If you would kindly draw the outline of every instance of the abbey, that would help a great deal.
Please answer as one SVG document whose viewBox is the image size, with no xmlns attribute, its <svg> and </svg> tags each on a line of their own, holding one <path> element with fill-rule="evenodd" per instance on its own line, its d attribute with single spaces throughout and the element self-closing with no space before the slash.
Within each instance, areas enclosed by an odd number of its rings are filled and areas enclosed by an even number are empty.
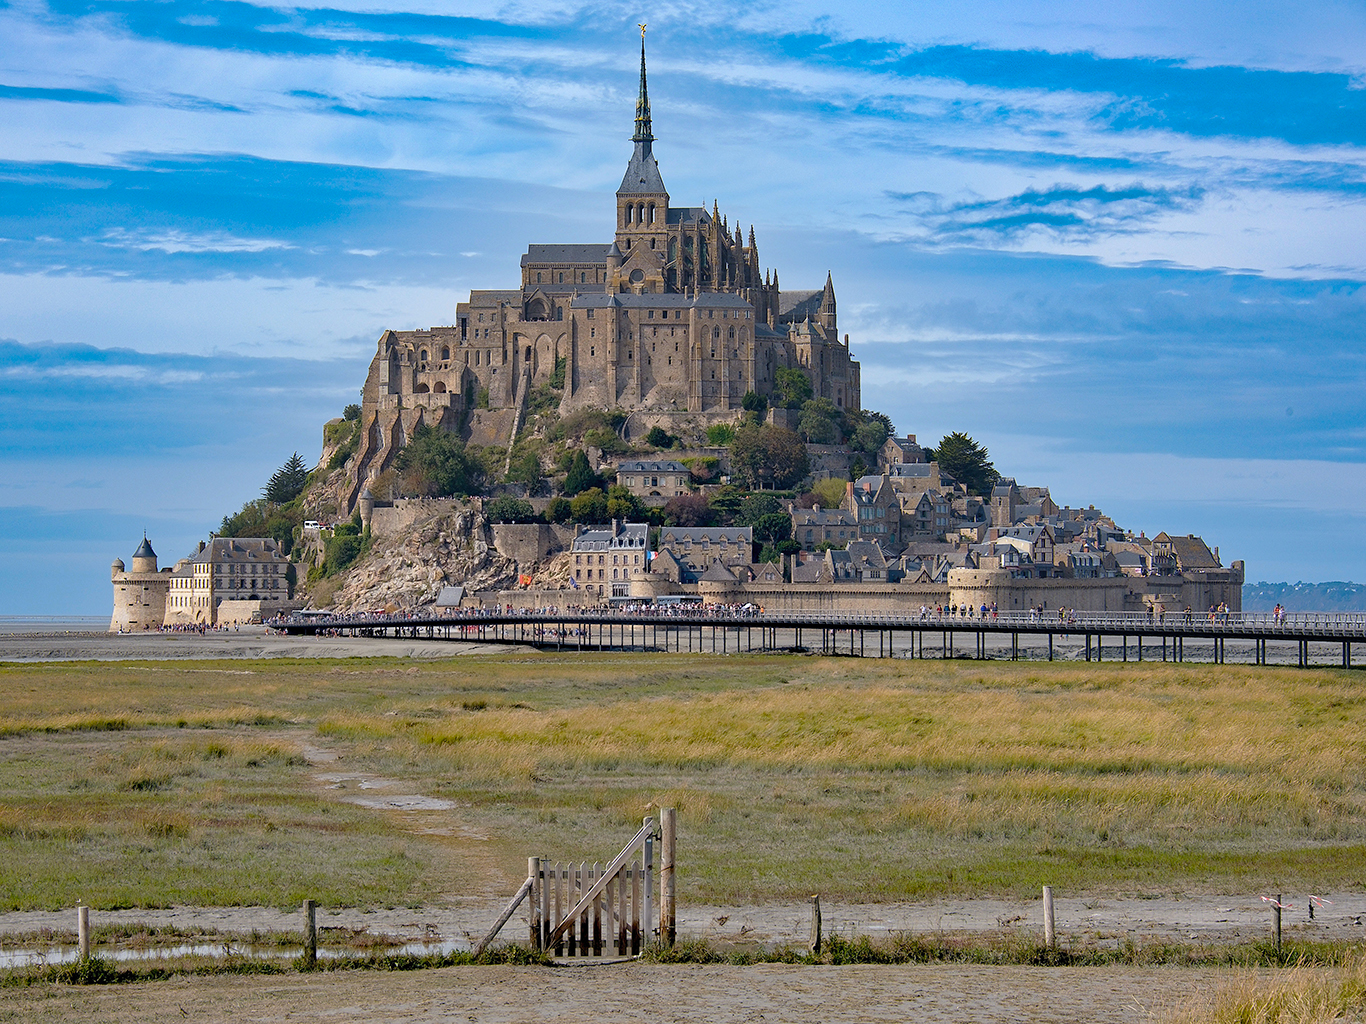
<svg viewBox="0 0 1366 1024">
<path fill-rule="evenodd" d="M 528 391 L 547 382 L 562 388 L 561 413 L 592 406 L 647 413 L 652 423 L 690 417 L 708 422 L 733 418 L 747 392 L 770 396 L 779 368 L 801 368 L 811 380 L 813 395 L 850 409 L 860 408 L 859 363 L 851 358 L 847 336 L 840 340 L 833 283 L 828 275 L 823 291 L 781 291 L 777 271 L 762 271 L 754 229 L 732 228 L 716 207 L 673 207 L 655 157 L 643 40 L 632 154 L 617 194 L 615 236 L 609 243 L 531 244 L 521 260 L 521 283 L 518 289 L 472 291 L 457 307 L 455 325 L 414 331 L 384 331 L 363 390 L 364 429 L 346 502 L 352 507 L 366 482 L 383 470 L 420 422 L 459 430 L 476 405 L 494 414 L 503 409 L 501 444 L 511 443 Z"/>
</svg>

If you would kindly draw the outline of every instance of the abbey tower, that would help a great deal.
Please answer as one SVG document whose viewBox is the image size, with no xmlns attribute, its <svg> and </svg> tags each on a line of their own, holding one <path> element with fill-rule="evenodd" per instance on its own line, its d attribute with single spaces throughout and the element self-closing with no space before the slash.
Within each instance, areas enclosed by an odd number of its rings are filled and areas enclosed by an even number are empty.
<svg viewBox="0 0 1366 1024">
<path fill-rule="evenodd" d="M 529 390 L 545 383 L 562 388 L 561 413 L 587 408 L 620 408 L 652 423 L 733 421 L 746 392 L 771 395 L 779 368 L 800 368 L 811 379 L 813 394 L 850 410 L 860 408 L 860 369 L 839 333 L 833 280 L 828 276 L 823 290 L 781 291 L 776 270 L 762 270 L 755 230 L 730 225 L 717 207 L 673 207 L 655 155 L 642 31 L 640 78 L 630 159 L 617 194 L 615 234 L 610 242 L 530 244 L 521 260 L 520 288 L 475 291 L 457 305 L 455 325 L 413 331 L 383 332 L 363 390 L 361 439 L 341 499 L 346 512 L 354 508 L 367 484 L 388 466 L 420 423 L 461 431 L 473 423 L 502 445 L 512 443 Z"/>
</svg>

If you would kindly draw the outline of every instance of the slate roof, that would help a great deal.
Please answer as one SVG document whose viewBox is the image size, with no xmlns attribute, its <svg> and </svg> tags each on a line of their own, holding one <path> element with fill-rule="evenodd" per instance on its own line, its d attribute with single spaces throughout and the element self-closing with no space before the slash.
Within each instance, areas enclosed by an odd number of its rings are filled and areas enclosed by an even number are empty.
<svg viewBox="0 0 1366 1024">
<path fill-rule="evenodd" d="M 817 290 L 779 291 L 779 317 L 785 320 L 798 320 L 815 317 L 819 310 L 824 293 L 823 289 Z"/>
<path fill-rule="evenodd" d="M 708 544 L 749 545 L 753 543 L 753 527 L 662 527 L 660 537 L 660 545 L 690 543 L 698 546 L 705 540 Z"/>
<path fill-rule="evenodd" d="M 496 306 L 500 301 L 511 305 L 520 306 L 524 296 L 520 289 L 503 290 L 471 290 L 470 295 L 469 306 Z"/>
<path fill-rule="evenodd" d="M 637 143 L 635 147 L 617 194 L 636 194 L 665 193 L 666 191 L 656 160 L 649 145 Z"/>
<path fill-rule="evenodd" d="M 592 264 L 604 264 L 613 243 L 529 244 L 527 252 L 521 257 L 521 267 L 534 263 Z"/>
<path fill-rule="evenodd" d="M 572 551 L 599 551 L 637 548 L 645 549 L 649 528 L 647 523 L 615 523 L 610 525 L 598 526 L 586 529 L 574 538 L 571 547 Z"/>
<path fill-rule="evenodd" d="M 667 212 L 667 224 L 707 223 L 710 219 L 710 215 L 704 207 L 670 208 Z"/>
<path fill-rule="evenodd" d="M 686 466 L 680 462 L 671 460 L 657 461 L 632 460 L 621 462 L 617 467 L 617 472 L 656 473 L 686 473 L 690 472 Z"/>
<path fill-rule="evenodd" d="M 141 543 L 133 555 L 134 558 L 143 558 L 147 557 L 154 558 L 157 556 L 145 535 Z"/>
<path fill-rule="evenodd" d="M 698 577 L 698 582 L 706 582 L 737 583 L 739 579 L 719 560 L 715 560 L 709 568 Z"/>
</svg>

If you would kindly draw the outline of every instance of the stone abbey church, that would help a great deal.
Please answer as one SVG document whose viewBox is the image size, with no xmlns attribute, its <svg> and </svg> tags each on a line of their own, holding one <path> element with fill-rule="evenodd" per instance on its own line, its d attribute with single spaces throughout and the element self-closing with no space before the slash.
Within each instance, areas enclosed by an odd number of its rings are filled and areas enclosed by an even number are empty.
<svg viewBox="0 0 1366 1024">
<path fill-rule="evenodd" d="M 475 291 L 457 306 L 455 326 L 383 332 L 363 390 L 363 434 L 344 504 L 353 507 L 366 483 L 384 470 L 420 422 L 453 430 L 470 426 L 485 443 L 509 444 L 518 427 L 529 391 L 563 377 L 562 415 L 584 408 L 620 408 L 632 414 L 626 428 L 633 437 L 654 425 L 732 421 L 747 391 L 769 396 L 780 368 L 801 368 L 811 379 L 814 394 L 844 408 L 860 408 L 860 369 L 838 332 L 834 289 L 829 275 L 822 291 L 781 291 L 777 271 L 762 270 L 754 230 L 731 229 L 716 207 L 672 207 L 654 152 L 643 39 L 632 154 L 617 195 L 615 237 L 608 243 L 531 244 L 521 260 L 521 288 Z"/>
</svg>

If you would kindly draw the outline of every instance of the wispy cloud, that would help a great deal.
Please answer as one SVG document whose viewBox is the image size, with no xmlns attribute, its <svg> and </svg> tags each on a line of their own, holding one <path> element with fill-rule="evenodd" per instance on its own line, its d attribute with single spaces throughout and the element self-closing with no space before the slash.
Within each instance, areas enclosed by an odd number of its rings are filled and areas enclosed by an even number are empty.
<svg viewBox="0 0 1366 1024">
<path fill-rule="evenodd" d="M 920 193 L 890 195 L 918 217 L 933 241 L 992 245 L 998 239 L 1015 240 L 1041 231 L 1061 240 L 1091 240 L 1105 235 L 1130 234 L 1146 229 L 1156 218 L 1174 211 L 1190 212 L 1198 207 L 1205 191 L 1196 185 L 1181 190 L 1137 184 L 1115 187 L 1096 185 L 1089 188 L 1058 184 L 1042 189 L 1031 189 L 999 199 L 949 203 L 939 196 Z"/>
<path fill-rule="evenodd" d="M 175 229 L 161 231 L 133 230 L 117 227 L 109 230 L 99 239 L 99 243 L 108 247 L 139 250 L 145 252 L 154 250 L 169 253 L 258 253 L 276 249 L 289 249 L 294 247 L 278 240 L 243 238 L 220 232 L 211 232 L 195 234 Z"/>
</svg>

